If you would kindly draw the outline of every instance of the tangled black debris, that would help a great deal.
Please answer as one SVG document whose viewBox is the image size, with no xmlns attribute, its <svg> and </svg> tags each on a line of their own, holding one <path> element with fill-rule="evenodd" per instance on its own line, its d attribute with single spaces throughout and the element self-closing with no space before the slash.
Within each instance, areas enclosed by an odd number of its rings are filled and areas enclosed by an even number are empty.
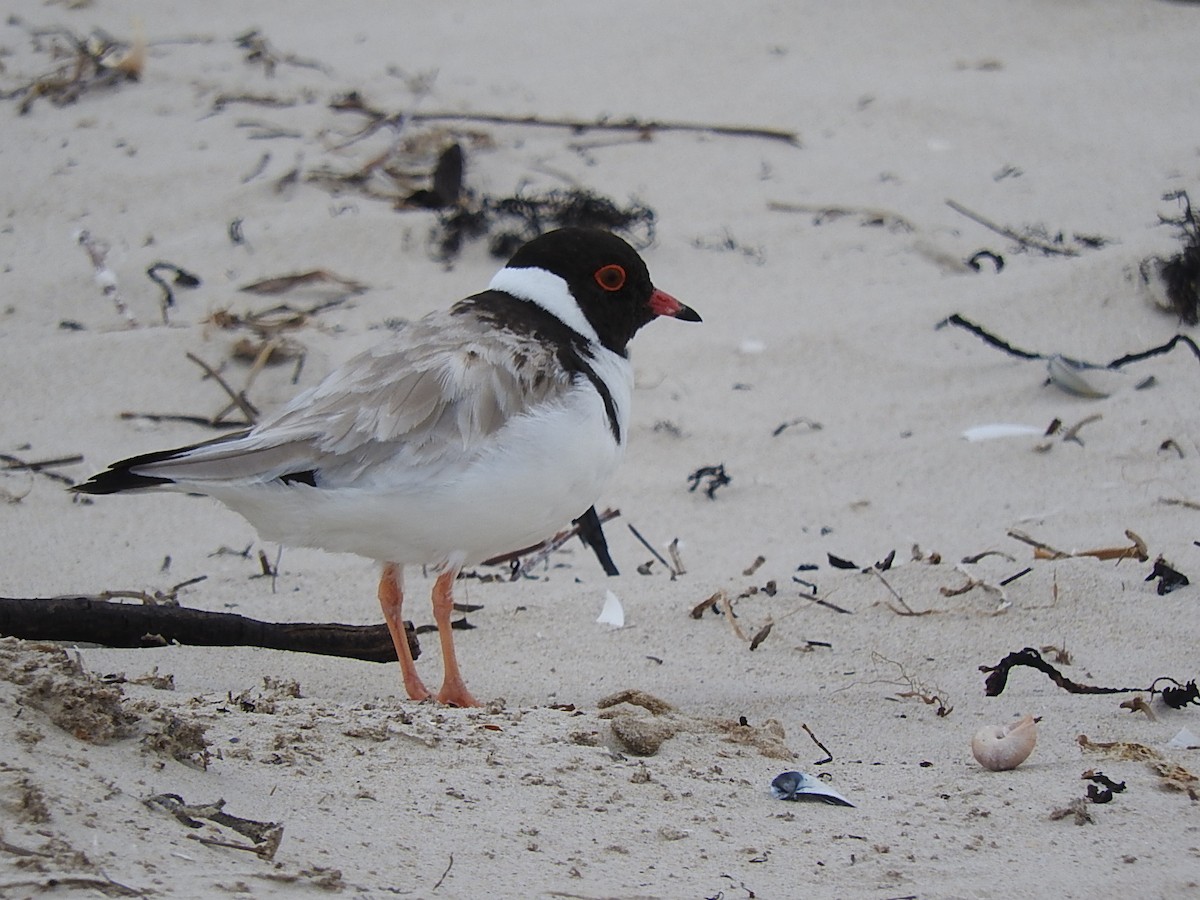
<svg viewBox="0 0 1200 900">
<path fill-rule="evenodd" d="M 1148 281 L 1154 267 L 1165 286 L 1170 311 L 1175 313 L 1185 324 L 1194 325 L 1200 323 L 1200 215 L 1193 210 L 1187 192 L 1182 190 L 1165 195 L 1163 199 L 1167 201 L 1177 200 L 1183 204 L 1182 215 L 1174 218 L 1160 216 L 1161 222 L 1178 227 L 1183 244 L 1181 251 L 1166 259 L 1154 257 L 1144 262 L 1141 271 L 1142 277 Z"/>
<path fill-rule="evenodd" d="M 466 242 L 487 236 L 489 253 L 496 258 L 508 258 L 520 246 L 543 232 L 560 227 L 591 227 L 623 232 L 637 249 L 643 249 L 654 241 L 656 214 L 650 207 L 635 201 L 624 207 L 604 196 L 582 189 L 497 197 L 483 195 L 478 197 L 466 196 L 456 205 L 442 212 L 431 236 L 435 256 L 442 261 L 450 261 L 457 257 Z"/>
<path fill-rule="evenodd" d="M 465 155 L 461 145 L 455 142 L 443 150 L 439 156 L 432 175 L 432 189 L 419 189 L 408 196 L 404 202 L 405 206 L 417 207 L 427 209 L 444 209 L 456 204 L 463 192 L 463 182 L 465 171 Z"/>
<path fill-rule="evenodd" d="M 1087 799 L 1093 803 L 1103 804 L 1111 802 L 1115 794 L 1124 792 L 1126 788 L 1125 782 L 1116 782 L 1106 776 L 1102 772 L 1090 771 L 1084 773 L 1083 778 L 1094 783 L 1088 785 L 1086 791 Z"/>
<path fill-rule="evenodd" d="M 1186 685 L 1182 685 L 1174 679 L 1167 677 L 1163 677 L 1156 680 L 1151 686 L 1151 691 L 1155 692 L 1158 682 L 1163 681 L 1169 682 L 1175 686 L 1163 688 L 1159 692 L 1164 704 L 1173 709 L 1180 709 L 1191 704 L 1200 705 L 1200 690 L 1195 679 L 1189 681 Z"/>
<path fill-rule="evenodd" d="M 1147 575 L 1144 581 L 1148 582 L 1159 578 L 1156 590 L 1159 595 L 1164 595 L 1171 592 L 1180 587 L 1187 586 L 1190 582 L 1187 576 L 1171 567 L 1160 555 L 1154 562 L 1151 573 Z"/>
<path fill-rule="evenodd" d="M 1070 680 L 1055 667 L 1044 659 L 1038 650 L 1028 647 L 1020 651 L 1009 653 L 995 666 L 980 665 L 978 670 L 988 675 L 985 681 L 985 695 L 989 697 L 999 696 L 1005 689 L 1010 669 L 1019 666 L 1027 666 L 1043 672 L 1059 687 L 1071 693 L 1082 694 L 1109 694 L 1142 692 L 1160 696 L 1167 706 L 1178 709 L 1190 704 L 1200 705 L 1200 690 L 1195 679 L 1184 685 L 1170 676 L 1160 676 L 1147 688 L 1121 687 L 1106 687 L 1083 684 Z M 1159 682 L 1168 682 L 1172 687 L 1158 688 Z"/>
<path fill-rule="evenodd" d="M 168 310 L 175 305 L 175 297 L 171 285 L 162 276 L 159 272 L 167 272 L 173 274 L 172 283 L 176 286 L 184 288 L 197 288 L 201 283 L 200 278 L 194 274 L 185 270 L 178 266 L 168 262 L 157 261 L 146 270 L 147 277 L 158 285 L 164 294 L 160 303 L 164 323 L 168 322 Z"/>
<path fill-rule="evenodd" d="M 688 476 L 689 485 L 689 492 L 695 492 L 703 480 L 708 480 L 703 491 L 709 499 L 716 499 L 715 494 L 720 487 L 730 484 L 732 479 L 726 472 L 723 463 L 715 466 L 702 466 Z"/>
</svg>

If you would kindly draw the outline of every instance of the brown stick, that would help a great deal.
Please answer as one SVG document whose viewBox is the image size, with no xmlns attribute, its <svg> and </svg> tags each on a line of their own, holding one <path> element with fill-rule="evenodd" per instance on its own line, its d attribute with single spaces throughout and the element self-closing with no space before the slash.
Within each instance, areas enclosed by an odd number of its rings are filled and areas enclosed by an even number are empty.
<svg viewBox="0 0 1200 900">
<path fill-rule="evenodd" d="M 98 596 L 69 596 L 50 598 L 0 598 L 0 634 L 31 640 L 49 640 L 92 643 L 113 647 L 149 647 L 175 643 L 199 646 L 251 646 L 343 657 L 375 662 L 393 662 L 398 659 L 386 625 L 349 625 L 333 623 L 270 623 L 238 615 L 171 606 L 108 602 Z M 414 659 L 420 653 L 410 625 L 406 623 Z"/>
</svg>

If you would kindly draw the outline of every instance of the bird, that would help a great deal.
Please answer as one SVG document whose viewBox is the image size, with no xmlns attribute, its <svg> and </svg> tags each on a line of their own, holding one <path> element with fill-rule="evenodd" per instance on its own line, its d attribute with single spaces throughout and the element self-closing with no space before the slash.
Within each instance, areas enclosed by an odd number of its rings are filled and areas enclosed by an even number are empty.
<svg viewBox="0 0 1200 900">
<path fill-rule="evenodd" d="M 462 568 L 539 542 L 591 508 L 616 469 L 628 442 L 634 377 L 627 346 L 638 330 L 659 316 L 699 323 L 698 313 L 652 283 L 645 261 L 625 240 L 605 230 L 568 226 L 541 234 L 519 247 L 484 290 L 408 323 L 385 341 L 354 357 L 248 430 L 189 446 L 138 455 L 119 461 L 70 490 L 89 495 L 169 491 L 206 494 L 247 519 L 265 541 L 359 555 L 382 564 L 377 595 L 399 662 L 408 698 L 464 707 L 481 705 L 467 687 L 458 664 L 450 622 L 454 582 Z M 410 651 L 403 621 L 403 567 L 431 566 L 437 574 L 431 599 L 443 660 L 443 684 L 435 696 L 424 685 Z"/>
</svg>

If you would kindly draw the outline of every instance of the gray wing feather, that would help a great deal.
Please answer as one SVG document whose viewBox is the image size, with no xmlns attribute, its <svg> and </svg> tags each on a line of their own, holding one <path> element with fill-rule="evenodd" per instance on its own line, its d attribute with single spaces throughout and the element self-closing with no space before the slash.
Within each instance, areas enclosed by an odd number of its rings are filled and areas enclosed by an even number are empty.
<svg viewBox="0 0 1200 900">
<path fill-rule="evenodd" d="M 241 437 L 196 448 L 176 458 L 138 468 L 139 473 L 198 483 L 208 481 L 270 481 L 292 472 L 318 470 L 321 484 L 334 485 L 358 481 L 379 466 L 410 468 L 415 478 L 458 464 L 476 453 L 482 440 L 499 430 L 510 418 L 559 396 L 570 387 L 571 376 L 560 368 L 550 349 L 467 316 L 436 313 L 409 325 L 389 341 L 360 354 Z"/>
</svg>

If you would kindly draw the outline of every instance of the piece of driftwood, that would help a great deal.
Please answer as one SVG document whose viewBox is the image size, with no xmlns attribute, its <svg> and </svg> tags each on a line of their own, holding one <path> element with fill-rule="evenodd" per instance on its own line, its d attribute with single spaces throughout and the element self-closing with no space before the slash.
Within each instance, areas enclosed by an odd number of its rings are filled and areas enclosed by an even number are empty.
<svg viewBox="0 0 1200 900">
<path fill-rule="evenodd" d="M 0 635 L 25 639 L 92 643 L 112 647 L 132 648 L 162 646 L 174 643 L 199 646 L 251 646 L 350 658 L 374 662 L 393 662 L 398 658 L 386 625 L 351 625 L 332 623 L 282 623 L 266 622 L 231 613 L 213 612 L 174 606 L 111 602 L 94 596 L 69 596 L 49 598 L 0 598 Z M 410 648 L 415 659 L 420 651 L 411 623 L 406 623 Z"/>
</svg>

